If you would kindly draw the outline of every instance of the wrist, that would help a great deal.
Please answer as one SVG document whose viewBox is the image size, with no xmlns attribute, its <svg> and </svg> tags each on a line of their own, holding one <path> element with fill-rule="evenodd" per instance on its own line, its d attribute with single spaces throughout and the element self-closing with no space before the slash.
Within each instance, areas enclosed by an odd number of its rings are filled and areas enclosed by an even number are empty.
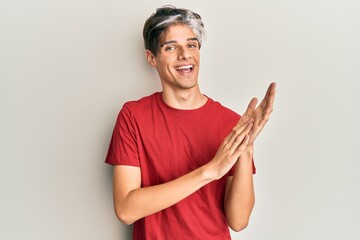
<svg viewBox="0 0 360 240">
<path fill-rule="evenodd" d="M 211 163 L 208 163 L 199 168 L 203 181 L 208 182 L 209 182 L 213 181 L 217 179 L 217 175 L 216 171 L 211 165 Z"/>
<path fill-rule="evenodd" d="M 252 145 L 248 145 L 244 150 L 242 154 L 241 155 L 251 156 L 252 157 L 254 153 L 254 146 Z"/>
<path fill-rule="evenodd" d="M 241 173 L 244 174 L 252 175 L 253 171 L 253 155 L 254 151 L 253 147 L 247 147 L 240 156 L 238 160 L 237 168 L 236 171 Z"/>
</svg>

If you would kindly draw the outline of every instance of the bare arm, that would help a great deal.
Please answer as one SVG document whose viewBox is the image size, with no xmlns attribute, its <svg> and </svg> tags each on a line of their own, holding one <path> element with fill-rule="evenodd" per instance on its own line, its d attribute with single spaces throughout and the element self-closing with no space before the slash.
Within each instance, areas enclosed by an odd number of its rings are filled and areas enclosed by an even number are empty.
<svg viewBox="0 0 360 240">
<path fill-rule="evenodd" d="M 250 119 L 246 122 L 240 121 L 223 141 L 216 154 L 212 160 L 207 164 L 189 173 L 169 182 L 149 187 L 141 187 L 141 179 L 140 168 L 128 166 L 114 166 L 114 206 L 117 217 L 125 224 L 130 224 L 139 219 L 167 208 L 180 201 L 211 181 L 218 179 L 225 175 L 232 167 L 248 144 L 249 138 L 248 134 L 253 126 L 253 119 Z"/>
<path fill-rule="evenodd" d="M 252 171 L 253 145 L 255 140 L 259 133 L 260 133 L 267 122 L 273 109 L 273 104 L 275 96 L 275 83 L 271 83 L 264 98 L 258 107 L 256 107 L 257 99 L 255 98 L 251 100 L 247 109 L 242 118 L 242 121 L 246 121 L 250 118 L 254 118 L 254 125 L 249 134 L 249 141 L 247 147 L 240 156 L 238 161 L 235 166 L 234 176 L 228 178 L 228 181 L 225 194 L 225 200 L 224 205 L 225 213 L 229 226 L 235 231 L 239 231 L 243 229 L 247 226 L 254 205 L 255 199 Z"/>
<path fill-rule="evenodd" d="M 228 178 L 228 180 L 225 195 L 225 214 L 229 227 L 235 231 L 240 231 L 247 227 L 253 207 L 254 207 L 255 197 L 253 183 L 252 160 L 253 153 L 251 149 L 246 149 L 242 154 L 239 159 L 235 166 L 234 176 Z"/>
<path fill-rule="evenodd" d="M 114 167 L 114 202 L 116 214 L 120 220 L 126 224 L 130 224 L 141 218 L 164 209 L 176 203 L 211 181 L 210 177 L 207 173 L 204 167 L 199 168 L 181 177 L 169 182 L 163 184 L 141 188 L 140 185 L 141 182 L 140 167 L 123 166 L 119 165 Z"/>
</svg>

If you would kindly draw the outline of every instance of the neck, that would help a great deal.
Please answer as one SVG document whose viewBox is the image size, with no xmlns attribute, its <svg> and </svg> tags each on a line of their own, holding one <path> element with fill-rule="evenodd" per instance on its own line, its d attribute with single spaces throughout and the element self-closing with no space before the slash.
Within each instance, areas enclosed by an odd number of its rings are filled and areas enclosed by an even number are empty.
<svg viewBox="0 0 360 240">
<path fill-rule="evenodd" d="M 206 103 L 207 99 L 207 97 L 202 94 L 199 89 L 200 88 L 194 88 L 192 89 L 187 89 L 181 90 L 171 91 L 164 89 L 163 93 L 162 91 L 162 96 L 163 100 L 167 105 L 177 109 L 181 109 L 185 110 L 196 109 L 201 107 Z"/>
</svg>

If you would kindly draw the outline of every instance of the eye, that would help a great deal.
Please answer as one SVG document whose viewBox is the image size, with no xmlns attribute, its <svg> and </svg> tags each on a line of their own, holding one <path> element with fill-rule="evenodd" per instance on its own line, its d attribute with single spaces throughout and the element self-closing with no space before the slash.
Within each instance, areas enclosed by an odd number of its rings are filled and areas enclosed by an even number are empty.
<svg viewBox="0 0 360 240">
<path fill-rule="evenodd" d="M 169 45 L 165 47 L 165 51 L 172 51 L 176 49 L 176 47 L 172 45 Z"/>
<path fill-rule="evenodd" d="M 190 48 L 197 48 L 198 47 L 197 43 L 191 43 L 187 46 Z"/>
</svg>

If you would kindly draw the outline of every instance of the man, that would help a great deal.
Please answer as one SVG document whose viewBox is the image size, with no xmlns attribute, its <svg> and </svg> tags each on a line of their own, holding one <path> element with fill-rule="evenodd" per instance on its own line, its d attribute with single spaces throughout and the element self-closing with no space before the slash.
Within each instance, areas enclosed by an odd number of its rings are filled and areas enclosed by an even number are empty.
<svg viewBox="0 0 360 240">
<path fill-rule="evenodd" d="M 146 22 L 143 31 L 147 60 L 158 72 L 162 85 L 162 91 L 135 101 L 125 103 L 118 116 L 106 160 L 107 163 L 114 165 L 114 206 L 117 217 L 125 224 L 134 224 L 133 239 L 202 239 L 231 239 L 228 226 L 238 232 L 247 226 L 254 203 L 253 174 L 255 170 L 252 159 L 254 141 L 266 123 L 272 110 L 275 93 L 275 83 L 270 85 L 265 97 L 257 108 L 257 98 L 252 99 L 242 118 L 238 115 L 200 92 L 198 77 L 200 62 L 199 52 L 204 34 L 204 27 L 200 16 L 189 10 L 166 6 L 157 10 Z"/>
</svg>

